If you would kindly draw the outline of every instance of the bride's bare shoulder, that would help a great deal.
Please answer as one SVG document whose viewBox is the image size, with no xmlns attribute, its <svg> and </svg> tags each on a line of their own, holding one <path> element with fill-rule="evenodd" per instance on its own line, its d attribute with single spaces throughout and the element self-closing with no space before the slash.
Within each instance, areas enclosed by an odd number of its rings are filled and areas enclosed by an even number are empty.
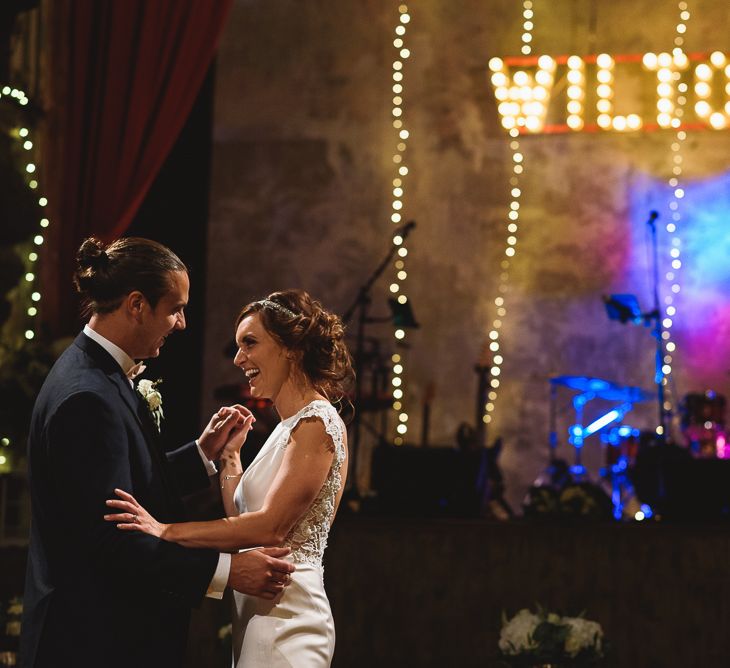
<svg viewBox="0 0 730 668">
<path fill-rule="evenodd" d="M 318 415 L 310 415 L 301 418 L 291 433 L 291 442 L 297 447 L 309 452 L 326 451 L 330 453 L 335 452 L 335 444 L 333 439 L 326 429 L 325 423 L 322 417 Z"/>
</svg>

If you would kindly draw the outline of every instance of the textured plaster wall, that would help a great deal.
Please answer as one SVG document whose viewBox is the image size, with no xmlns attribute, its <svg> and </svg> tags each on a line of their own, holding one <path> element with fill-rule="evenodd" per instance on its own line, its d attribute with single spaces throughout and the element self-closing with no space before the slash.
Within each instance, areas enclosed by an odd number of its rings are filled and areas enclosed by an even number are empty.
<svg viewBox="0 0 730 668">
<path fill-rule="evenodd" d="M 394 148 L 397 140 L 391 121 L 393 30 L 398 18 L 398 3 L 383 0 L 238 2 L 234 7 L 218 59 L 209 255 L 204 392 L 208 411 L 215 386 L 243 380 L 221 351 L 232 336 L 232 322 L 240 305 L 273 289 L 303 287 L 341 314 L 389 247 Z M 547 454 L 549 376 L 567 374 L 598 376 L 623 384 L 651 388 L 654 347 L 648 331 L 607 321 L 600 295 L 633 291 L 648 308 L 650 303 L 644 222 L 653 208 L 668 222 L 666 180 L 670 173 L 672 133 L 535 135 L 521 140 L 524 161 L 518 253 L 513 262 L 502 335 L 504 362 L 491 437 L 501 433 L 507 444 L 502 458 L 512 502 L 519 502 L 526 487 L 544 466 Z M 450 446 L 459 423 L 473 420 L 476 382 L 473 368 L 490 329 L 504 245 L 511 159 L 507 136 L 501 130 L 486 67 L 491 56 L 519 55 L 522 5 L 516 0 L 421 0 L 411 3 L 406 43 L 412 54 L 405 66 L 404 120 L 411 133 L 405 160 L 411 170 L 405 185 L 404 218 L 418 221 L 409 243 L 407 291 L 422 329 L 410 334 L 404 356 L 410 441 L 420 441 L 421 402 L 428 384 L 435 383 L 431 443 Z M 651 0 L 535 0 L 535 54 L 637 53 L 671 50 L 677 16 L 676 3 Z M 720 177 L 720 191 L 728 193 L 729 132 L 691 132 L 683 150 L 685 175 L 691 181 Z M 723 1 L 695 0 L 684 46 L 689 51 L 729 50 L 730 5 Z M 725 358 L 703 366 L 682 364 L 680 331 L 676 393 L 705 389 L 728 390 Z M 635 70 L 616 83 L 616 112 L 653 115 L 654 87 Z M 374 289 L 373 313 L 385 314 L 391 268 Z M 640 428 L 652 426 L 654 405 L 638 406 L 627 421 Z M 560 437 L 571 419 L 569 390 L 559 391 Z M 372 325 L 368 331 L 392 352 L 392 334 L 388 325 Z M 595 444 L 585 450 L 594 468 L 601 456 Z M 681 321 L 681 301 L 677 325 L 685 332 L 702 325 Z M 368 482 L 366 446 L 359 479 Z"/>
</svg>

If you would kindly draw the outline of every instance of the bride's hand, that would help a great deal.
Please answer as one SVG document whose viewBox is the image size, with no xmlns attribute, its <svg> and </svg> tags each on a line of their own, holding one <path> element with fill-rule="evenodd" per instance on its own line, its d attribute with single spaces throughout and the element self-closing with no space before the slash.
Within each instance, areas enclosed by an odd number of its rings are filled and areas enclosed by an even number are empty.
<svg viewBox="0 0 730 668">
<path fill-rule="evenodd" d="M 198 440 L 199 445 L 208 459 L 212 461 L 220 458 L 221 452 L 234 430 L 242 428 L 247 419 L 250 426 L 255 420 L 250 410 L 239 404 L 226 407 L 222 407 L 214 414 Z"/>
<path fill-rule="evenodd" d="M 139 531 L 164 539 L 169 525 L 157 522 L 136 500 L 132 495 L 119 489 L 114 489 L 115 493 L 121 498 L 106 500 L 106 505 L 124 512 L 105 515 L 104 520 L 112 522 L 118 522 L 117 529 Z"/>
<path fill-rule="evenodd" d="M 239 425 L 230 430 L 229 437 L 220 454 L 220 459 L 224 460 L 228 458 L 238 456 L 242 447 L 246 440 L 248 434 L 252 427 L 254 419 L 252 415 L 248 417 Z"/>
</svg>

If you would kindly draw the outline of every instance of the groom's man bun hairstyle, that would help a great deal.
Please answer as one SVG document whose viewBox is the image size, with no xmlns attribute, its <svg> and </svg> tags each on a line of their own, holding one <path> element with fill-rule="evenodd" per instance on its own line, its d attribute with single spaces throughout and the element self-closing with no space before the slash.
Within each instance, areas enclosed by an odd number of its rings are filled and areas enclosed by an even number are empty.
<svg viewBox="0 0 730 668">
<path fill-rule="evenodd" d="M 186 266 L 169 248 L 155 241 L 134 237 L 121 238 L 108 245 L 92 237 L 84 240 L 76 255 L 77 266 L 73 279 L 74 286 L 82 299 L 82 315 L 87 318 L 94 314 L 106 314 L 115 311 L 121 304 L 125 296 L 136 290 L 142 293 L 153 308 L 172 287 L 170 272 L 181 271 L 187 272 Z"/>
<path fill-rule="evenodd" d="M 287 290 L 272 293 L 265 299 L 250 303 L 242 309 L 236 321 L 236 329 L 244 318 L 258 312 L 264 328 L 279 344 L 296 355 L 301 369 L 313 386 L 330 400 L 335 401 L 345 396 L 354 377 L 351 357 L 344 340 L 344 326 L 339 316 L 330 312 L 303 290 Z"/>
</svg>

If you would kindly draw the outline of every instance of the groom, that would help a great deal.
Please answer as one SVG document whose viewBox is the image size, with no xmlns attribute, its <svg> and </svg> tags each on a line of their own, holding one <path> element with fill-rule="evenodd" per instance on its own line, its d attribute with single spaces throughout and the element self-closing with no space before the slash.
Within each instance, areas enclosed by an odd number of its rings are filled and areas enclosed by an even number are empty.
<svg viewBox="0 0 730 668">
<path fill-rule="evenodd" d="M 43 668 L 52 666 L 157 668 L 182 665 L 191 608 L 207 595 L 220 598 L 226 585 L 248 594 L 272 599 L 286 584 L 294 567 L 281 559 L 289 550 L 271 548 L 230 555 L 204 549 L 185 548 L 138 532 L 122 532 L 104 519 L 106 499 L 113 498 L 115 487 L 132 492 L 155 516 L 168 523 L 185 520 L 180 496 L 208 485 L 214 461 L 232 432 L 241 427 L 245 416 L 240 407 L 221 408 L 198 439 L 167 455 L 157 444 L 157 428 L 149 406 L 130 381 L 137 360 L 157 357 L 167 335 L 184 328 L 189 282 L 186 267 L 171 250 L 153 241 L 125 237 L 107 246 L 89 238 L 81 245 L 74 282 L 90 318 L 83 331 L 55 363 L 36 400 L 29 436 L 29 474 L 33 517 L 28 558 L 20 657 L 22 666 Z"/>
</svg>

